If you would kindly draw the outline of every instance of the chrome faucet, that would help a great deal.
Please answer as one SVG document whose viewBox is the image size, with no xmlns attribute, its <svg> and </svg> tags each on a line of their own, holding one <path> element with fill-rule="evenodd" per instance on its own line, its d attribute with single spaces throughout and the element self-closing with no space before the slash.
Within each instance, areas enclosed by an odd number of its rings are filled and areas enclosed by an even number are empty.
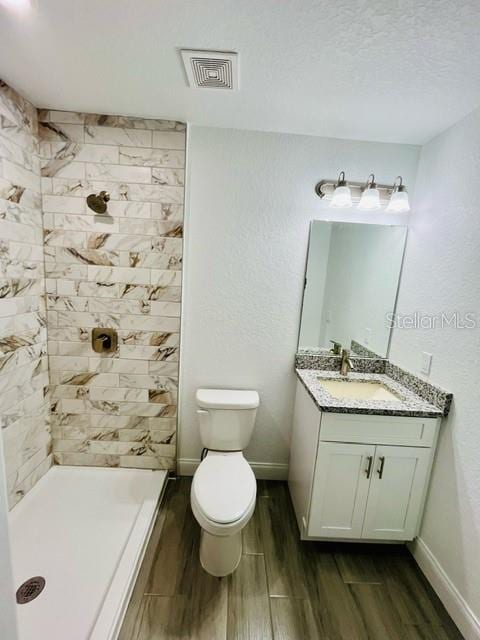
<svg viewBox="0 0 480 640">
<path fill-rule="evenodd" d="M 354 365 L 352 363 L 350 359 L 350 352 L 346 349 L 342 349 L 341 356 L 341 361 L 340 374 L 343 376 L 347 376 L 350 370 L 354 369 Z"/>
</svg>

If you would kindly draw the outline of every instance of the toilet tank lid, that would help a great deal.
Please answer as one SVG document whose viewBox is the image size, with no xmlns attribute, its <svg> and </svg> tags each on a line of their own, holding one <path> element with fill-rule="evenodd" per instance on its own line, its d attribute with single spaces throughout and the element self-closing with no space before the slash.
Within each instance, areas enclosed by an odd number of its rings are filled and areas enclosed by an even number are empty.
<svg viewBox="0 0 480 640">
<path fill-rule="evenodd" d="M 209 389 L 198 389 L 196 393 L 196 398 L 197 404 L 200 408 L 209 409 L 239 410 L 246 409 L 253 409 L 259 407 L 259 396 L 257 392 L 252 390 Z"/>
</svg>

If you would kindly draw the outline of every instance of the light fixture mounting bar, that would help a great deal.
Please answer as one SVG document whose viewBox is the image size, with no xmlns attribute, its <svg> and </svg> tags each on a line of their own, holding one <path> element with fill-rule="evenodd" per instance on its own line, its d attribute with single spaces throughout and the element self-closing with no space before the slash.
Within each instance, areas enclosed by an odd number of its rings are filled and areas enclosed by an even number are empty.
<svg viewBox="0 0 480 640">
<path fill-rule="evenodd" d="M 316 194 L 321 198 L 327 200 L 331 200 L 337 185 L 337 180 L 321 180 L 315 187 Z M 362 193 L 365 188 L 365 182 L 357 182 L 347 181 L 351 191 L 352 204 L 359 204 Z M 382 206 L 388 204 L 393 191 L 392 185 L 383 185 L 377 184 L 377 188 L 379 192 L 380 202 Z"/>
</svg>

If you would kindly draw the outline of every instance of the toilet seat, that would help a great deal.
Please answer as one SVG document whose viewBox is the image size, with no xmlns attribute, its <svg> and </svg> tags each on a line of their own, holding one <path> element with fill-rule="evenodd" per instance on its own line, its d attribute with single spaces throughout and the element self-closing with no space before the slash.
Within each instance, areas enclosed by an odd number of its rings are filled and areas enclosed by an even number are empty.
<svg viewBox="0 0 480 640">
<path fill-rule="evenodd" d="M 251 468 L 241 452 L 215 452 L 211 451 L 199 465 L 193 479 L 191 491 L 191 499 L 192 509 L 196 518 L 203 529 L 214 535 L 232 535 L 243 528 L 253 514 L 256 498 L 256 480 Z"/>
</svg>

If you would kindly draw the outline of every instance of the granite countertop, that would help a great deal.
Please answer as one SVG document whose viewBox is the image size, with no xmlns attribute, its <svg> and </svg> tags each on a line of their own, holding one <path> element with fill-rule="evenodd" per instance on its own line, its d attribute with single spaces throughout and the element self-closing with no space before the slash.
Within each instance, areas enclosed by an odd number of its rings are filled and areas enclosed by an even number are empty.
<svg viewBox="0 0 480 640">
<path fill-rule="evenodd" d="M 384 374 L 370 373 L 359 373 L 351 372 L 346 376 L 342 376 L 339 372 L 322 370 L 302 369 L 295 369 L 298 377 L 320 410 L 327 412 L 393 416 L 427 417 L 438 418 L 444 415 L 442 410 L 426 401 L 403 385 Z M 399 401 L 340 398 L 334 398 L 321 384 L 321 379 L 335 380 L 347 382 L 378 382 L 388 390 L 401 398 Z"/>
</svg>

